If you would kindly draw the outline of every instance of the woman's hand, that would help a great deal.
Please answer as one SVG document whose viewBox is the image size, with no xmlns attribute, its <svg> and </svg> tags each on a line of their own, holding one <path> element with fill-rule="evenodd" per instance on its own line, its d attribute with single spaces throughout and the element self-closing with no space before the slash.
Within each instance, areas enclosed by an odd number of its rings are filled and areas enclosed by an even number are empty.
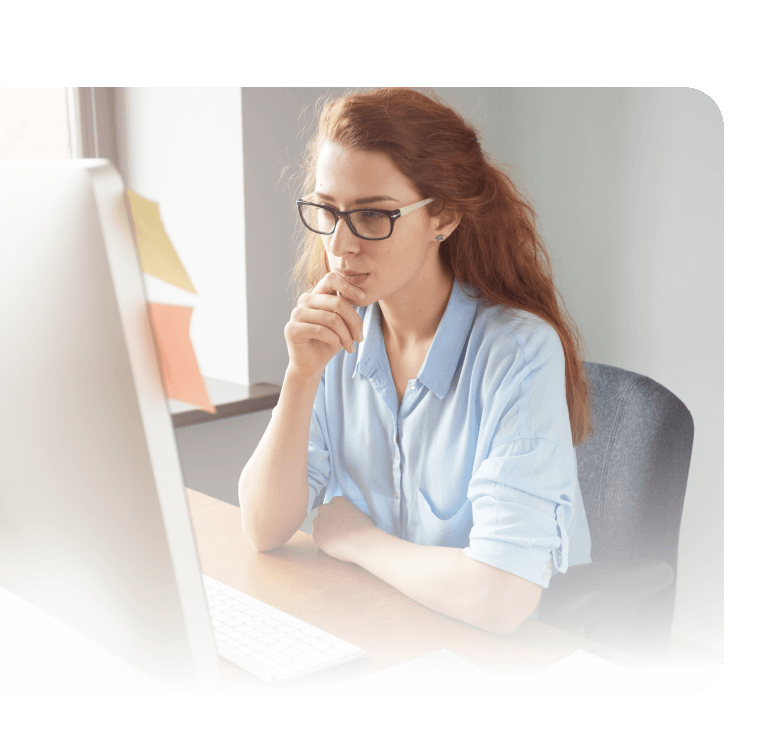
<svg viewBox="0 0 776 750">
<path fill-rule="evenodd" d="M 354 342 L 362 340 L 362 321 L 353 306 L 366 295 L 339 273 L 328 272 L 311 292 L 301 295 L 284 330 L 290 361 L 289 367 L 296 373 L 305 377 L 320 377 L 326 365 L 343 346 L 349 353 L 355 350 Z"/>
<path fill-rule="evenodd" d="M 371 518 L 358 509 L 346 497 L 336 496 L 329 502 L 318 507 L 318 515 L 313 521 L 312 540 L 320 549 L 330 556 L 346 562 L 354 562 L 359 547 L 364 544 L 370 533 L 376 528 Z"/>
</svg>

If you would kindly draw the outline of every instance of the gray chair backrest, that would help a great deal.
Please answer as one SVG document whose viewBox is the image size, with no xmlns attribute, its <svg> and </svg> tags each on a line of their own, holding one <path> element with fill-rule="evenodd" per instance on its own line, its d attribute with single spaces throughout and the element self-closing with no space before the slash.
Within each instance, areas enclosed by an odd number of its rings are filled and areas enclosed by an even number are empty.
<svg viewBox="0 0 776 750">
<path fill-rule="evenodd" d="M 616 367 L 585 362 L 585 366 L 592 392 L 592 420 L 594 435 L 577 448 L 579 481 L 591 535 L 593 561 L 648 559 L 663 560 L 671 565 L 676 580 L 678 540 L 694 433 L 693 420 L 686 406 L 667 389 L 650 378 Z"/>
<path fill-rule="evenodd" d="M 590 529 L 592 561 L 652 559 L 665 560 L 673 569 L 676 579 L 679 533 L 694 433 L 693 420 L 688 409 L 671 391 L 648 377 L 616 367 L 584 362 L 592 391 L 592 419 L 594 436 L 576 448 L 579 483 Z"/>
</svg>

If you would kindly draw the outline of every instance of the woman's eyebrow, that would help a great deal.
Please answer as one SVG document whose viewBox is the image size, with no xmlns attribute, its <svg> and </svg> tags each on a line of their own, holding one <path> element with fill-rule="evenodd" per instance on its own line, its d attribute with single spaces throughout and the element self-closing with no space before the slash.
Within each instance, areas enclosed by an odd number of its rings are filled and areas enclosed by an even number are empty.
<svg viewBox="0 0 776 750">
<path fill-rule="evenodd" d="M 391 197 L 378 195 L 358 199 L 353 202 L 353 205 L 363 205 L 378 202 L 385 201 L 400 202 L 396 199 Z M 322 193 L 315 192 L 313 193 L 321 199 L 332 202 L 336 202 L 333 197 Z"/>
</svg>

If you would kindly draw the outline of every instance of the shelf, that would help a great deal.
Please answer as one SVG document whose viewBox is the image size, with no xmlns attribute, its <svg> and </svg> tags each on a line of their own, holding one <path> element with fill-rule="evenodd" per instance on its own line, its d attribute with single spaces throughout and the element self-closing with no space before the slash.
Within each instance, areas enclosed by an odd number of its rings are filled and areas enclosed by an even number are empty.
<svg viewBox="0 0 776 750">
<path fill-rule="evenodd" d="M 267 383 L 244 385 L 212 378 L 204 377 L 211 400 L 217 411 L 216 414 L 211 414 L 185 403 L 170 399 L 168 402 L 174 427 L 178 428 L 225 418 L 271 409 L 276 405 L 281 390 L 279 386 Z"/>
</svg>

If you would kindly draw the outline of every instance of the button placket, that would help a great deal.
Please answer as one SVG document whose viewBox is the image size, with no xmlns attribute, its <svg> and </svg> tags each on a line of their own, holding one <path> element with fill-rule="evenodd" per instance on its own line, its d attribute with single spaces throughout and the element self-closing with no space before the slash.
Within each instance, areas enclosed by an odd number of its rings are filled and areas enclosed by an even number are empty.
<svg viewBox="0 0 776 750">
<path fill-rule="evenodd" d="M 399 435 L 398 414 L 395 423 L 395 429 L 393 471 L 394 494 L 393 513 L 394 528 L 399 530 L 400 536 L 402 535 L 401 506 L 401 460 L 399 442 Z"/>
</svg>

